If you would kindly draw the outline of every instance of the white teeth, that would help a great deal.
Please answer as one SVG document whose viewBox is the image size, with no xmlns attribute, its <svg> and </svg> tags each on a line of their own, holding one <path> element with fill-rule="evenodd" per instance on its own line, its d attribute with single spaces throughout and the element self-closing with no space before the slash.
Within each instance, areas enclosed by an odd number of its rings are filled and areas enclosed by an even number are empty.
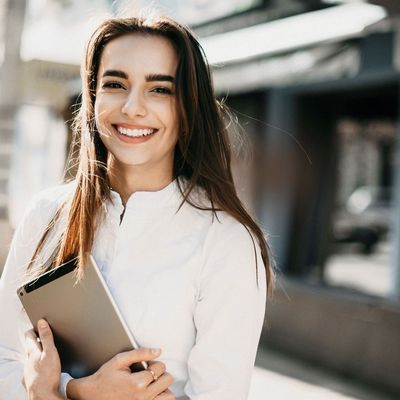
<svg viewBox="0 0 400 400">
<path fill-rule="evenodd" d="M 154 133 L 155 130 L 153 129 L 130 129 L 122 127 L 117 127 L 118 132 L 124 135 L 131 137 L 138 137 L 147 136 L 153 133 Z"/>
</svg>

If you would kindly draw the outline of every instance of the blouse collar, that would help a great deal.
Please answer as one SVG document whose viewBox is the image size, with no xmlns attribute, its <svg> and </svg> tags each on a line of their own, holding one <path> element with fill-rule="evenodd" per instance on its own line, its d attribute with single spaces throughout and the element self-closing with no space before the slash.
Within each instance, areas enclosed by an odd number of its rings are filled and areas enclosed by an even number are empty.
<svg viewBox="0 0 400 400">
<path fill-rule="evenodd" d="M 178 186 L 178 178 L 176 178 L 165 187 L 157 191 L 137 191 L 130 196 L 126 204 L 126 209 L 141 211 L 161 209 L 174 206 L 177 208 L 182 200 L 182 196 Z M 112 200 L 107 202 L 106 207 L 107 211 L 116 210 L 120 215 L 124 209 L 124 208 L 120 194 L 114 190 L 110 190 Z M 180 184 L 184 183 L 181 179 Z"/>
</svg>

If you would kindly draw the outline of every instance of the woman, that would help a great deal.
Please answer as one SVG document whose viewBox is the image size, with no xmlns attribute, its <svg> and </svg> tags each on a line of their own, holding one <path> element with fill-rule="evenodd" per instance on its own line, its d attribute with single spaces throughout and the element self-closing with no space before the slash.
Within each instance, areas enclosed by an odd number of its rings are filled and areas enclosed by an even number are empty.
<svg viewBox="0 0 400 400">
<path fill-rule="evenodd" d="M 80 141 L 79 169 L 74 182 L 43 192 L 34 202 L 14 237 L 1 282 L 0 301 L 2 323 L 7 328 L 0 335 L 0 398 L 26 399 L 25 391 L 21 383 L 25 350 L 23 334 L 31 326 L 15 295 L 15 288 L 22 282 L 73 258 L 77 258 L 78 276 L 83 277 L 85 253 L 92 252 L 127 323 L 142 348 L 137 352 L 119 355 L 105 364 L 93 375 L 78 379 L 62 374 L 61 391 L 71 399 L 163 399 L 172 397 L 199 400 L 246 399 L 265 311 L 266 288 L 272 289 L 273 275 L 264 234 L 243 207 L 235 192 L 230 165 L 230 146 L 222 108 L 214 98 L 210 72 L 200 45 L 187 28 L 168 18 L 151 18 L 109 19 L 97 29 L 89 41 L 83 71 L 83 101 L 75 126 L 76 136 Z M 127 373 L 133 358 L 137 361 L 155 360 L 146 372 Z M 46 362 L 37 364 L 37 357 L 28 357 L 28 369 L 39 377 L 47 371 Z M 30 387 L 43 387 L 28 383 L 28 391 L 35 396 Z M 153 347 L 161 348 L 160 354 L 149 351 Z"/>
</svg>

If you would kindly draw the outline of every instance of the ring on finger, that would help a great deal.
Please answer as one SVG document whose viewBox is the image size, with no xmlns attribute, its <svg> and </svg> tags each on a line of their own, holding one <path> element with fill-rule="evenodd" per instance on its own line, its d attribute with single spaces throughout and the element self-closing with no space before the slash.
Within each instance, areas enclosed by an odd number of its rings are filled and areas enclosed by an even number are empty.
<svg viewBox="0 0 400 400">
<path fill-rule="evenodd" d="M 157 380 L 158 378 L 158 377 L 155 373 L 154 371 L 149 368 L 146 370 L 151 373 L 153 380 L 153 382 Z"/>
</svg>

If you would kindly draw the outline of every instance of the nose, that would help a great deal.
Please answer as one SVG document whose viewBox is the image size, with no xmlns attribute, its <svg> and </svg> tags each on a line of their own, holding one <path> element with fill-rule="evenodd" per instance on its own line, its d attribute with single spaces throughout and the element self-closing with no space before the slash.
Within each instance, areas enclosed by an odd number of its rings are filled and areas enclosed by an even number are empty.
<svg viewBox="0 0 400 400">
<path fill-rule="evenodd" d="M 139 116 L 146 116 L 147 111 L 143 95 L 140 91 L 136 90 L 131 90 L 123 105 L 122 104 L 121 112 L 128 117 L 131 118 Z"/>
</svg>

